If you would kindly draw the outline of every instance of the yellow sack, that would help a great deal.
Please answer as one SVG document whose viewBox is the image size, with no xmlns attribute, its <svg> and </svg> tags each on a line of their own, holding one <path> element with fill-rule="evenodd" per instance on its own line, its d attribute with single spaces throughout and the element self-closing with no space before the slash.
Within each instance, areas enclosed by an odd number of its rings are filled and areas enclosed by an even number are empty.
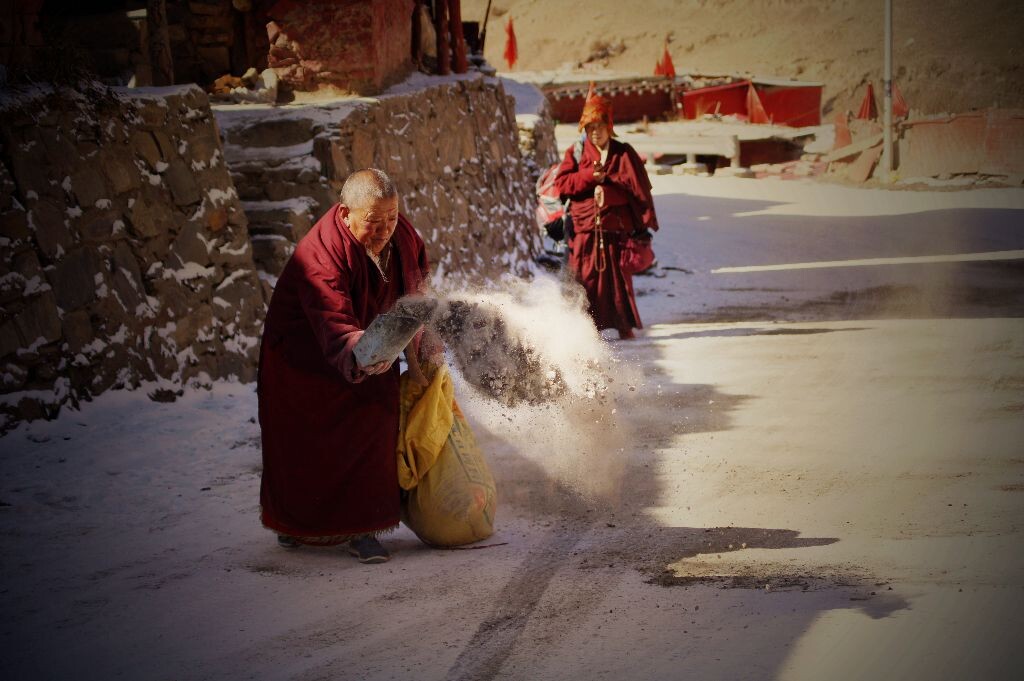
<svg viewBox="0 0 1024 681">
<path fill-rule="evenodd" d="M 398 458 L 400 485 L 408 491 L 402 505 L 402 520 L 425 543 L 438 546 L 455 546 L 485 539 L 492 534 L 496 504 L 496 489 L 494 480 L 470 428 L 452 395 L 451 379 L 443 365 L 427 377 L 431 383 L 425 388 L 416 385 L 404 374 L 402 378 L 402 411 Z M 444 439 L 437 434 L 443 430 Z"/>
<path fill-rule="evenodd" d="M 437 367 L 424 363 L 422 369 L 429 383 L 426 387 L 418 385 L 410 379 L 408 372 L 402 373 L 400 387 L 400 426 L 398 448 L 398 475 L 400 488 L 410 490 L 417 486 L 423 477 L 436 461 L 448 438 L 454 418 L 453 405 L 453 384 L 446 365 L 442 364 Z"/>
</svg>

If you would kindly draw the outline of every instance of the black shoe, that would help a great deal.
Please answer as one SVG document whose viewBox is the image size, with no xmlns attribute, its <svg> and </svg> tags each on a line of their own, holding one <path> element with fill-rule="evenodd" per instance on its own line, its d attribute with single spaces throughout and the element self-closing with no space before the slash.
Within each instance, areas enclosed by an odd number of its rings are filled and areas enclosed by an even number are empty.
<svg viewBox="0 0 1024 681">
<path fill-rule="evenodd" d="M 375 537 L 369 535 L 365 535 L 351 540 L 348 545 L 348 549 L 349 553 L 357 557 L 360 562 L 370 564 L 387 562 L 390 558 L 390 554 L 380 543 Z"/>
<path fill-rule="evenodd" d="M 279 546 L 286 549 L 295 549 L 302 545 L 301 543 L 291 536 L 280 534 L 277 537 L 277 541 Z"/>
</svg>

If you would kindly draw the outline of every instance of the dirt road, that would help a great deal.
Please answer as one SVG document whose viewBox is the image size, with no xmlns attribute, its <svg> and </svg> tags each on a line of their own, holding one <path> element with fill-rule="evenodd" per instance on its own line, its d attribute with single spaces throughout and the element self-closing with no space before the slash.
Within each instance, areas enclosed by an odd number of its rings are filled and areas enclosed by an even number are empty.
<svg viewBox="0 0 1024 681">
<path fill-rule="evenodd" d="M 14 679 L 753 679 L 1017 679 L 1024 657 L 1018 641 L 1024 622 L 1024 450 L 1024 324 L 1019 313 L 1020 268 L 988 262 L 853 268 L 714 273 L 722 267 L 889 255 L 915 256 L 943 249 L 942 233 L 968 251 L 1018 248 L 1015 209 L 931 213 L 908 220 L 786 217 L 749 210 L 803 210 L 778 183 L 771 204 L 687 195 L 686 188 L 656 187 L 663 228 L 655 243 L 666 276 L 637 279 L 648 327 L 637 341 L 613 345 L 624 377 L 599 413 L 533 430 L 513 420 L 500 424 L 468 411 L 499 482 L 498 532 L 479 549 L 442 551 L 425 547 L 404 527 L 386 541 L 395 558 L 382 566 L 361 566 L 341 549 L 285 551 L 258 525 L 259 435 L 253 386 L 219 383 L 166 405 L 137 393 L 111 392 L 52 423 L 33 423 L 0 440 L 0 677 Z M 923 310 L 886 304 L 809 306 L 804 303 L 877 286 L 911 286 L 928 300 L 949 286 L 1007 293 L 963 298 L 954 306 Z"/>
</svg>

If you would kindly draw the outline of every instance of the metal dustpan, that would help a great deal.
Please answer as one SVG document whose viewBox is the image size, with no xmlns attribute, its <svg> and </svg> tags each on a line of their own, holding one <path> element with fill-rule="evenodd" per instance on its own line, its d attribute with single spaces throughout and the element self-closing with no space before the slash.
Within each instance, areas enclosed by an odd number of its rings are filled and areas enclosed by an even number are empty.
<svg viewBox="0 0 1024 681">
<path fill-rule="evenodd" d="M 364 367 L 382 362 L 393 362 L 430 317 L 437 305 L 437 300 L 428 298 L 416 297 L 399 300 L 392 310 L 378 315 L 370 324 L 352 350 L 359 366 Z"/>
</svg>

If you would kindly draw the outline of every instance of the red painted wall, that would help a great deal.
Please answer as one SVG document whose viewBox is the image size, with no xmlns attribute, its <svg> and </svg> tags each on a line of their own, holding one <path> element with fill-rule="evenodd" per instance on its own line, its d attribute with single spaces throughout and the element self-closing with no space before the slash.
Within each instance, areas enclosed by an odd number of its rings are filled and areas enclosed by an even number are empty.
<svg viewBox="0 0 1024 681">
<path fill-rule="evenodd" d="M 706 114 L 735 115 L 747 116 L 746 97 L 748 81 L 740 82 L 688 91 L 683 93 L 683 114 L 686 119 L 697 119 Z"/>
<path fill-rule="evenodd" d="M 801 127 L 821 125 L 821 108 L 822 88 L 818 86 L 801 86 L 797 87 L 777 86 L 762 86 L 755 83 L 755 88 L 765 109 L 773 123 L 793 127 Z"/>
<path fill-rule="evenodd" d="M 775 124 L 793 127 L 820 125 L 822 87 L 817 85 L 783 86 L 760 84 L 755 82 L 754 87 L 770 120 Z M 708 113 L 748 116 L 746 97 L 750 81 L 740 81 L 732 83 L 683 92 L 683 116 L 688 119 L 697 119 Z"/>
<path fill-rule="evenodd" d="M 271 45 L 268 62 L 285 84 L 296 90 L 314 90 L 326 85 L 363 94 L 372 94 L 405 77 L 411 70 L 410 56 L 412 0 L 279 0 L 266 12 L 271 21 L 268 30 Z"/>
</svg>

